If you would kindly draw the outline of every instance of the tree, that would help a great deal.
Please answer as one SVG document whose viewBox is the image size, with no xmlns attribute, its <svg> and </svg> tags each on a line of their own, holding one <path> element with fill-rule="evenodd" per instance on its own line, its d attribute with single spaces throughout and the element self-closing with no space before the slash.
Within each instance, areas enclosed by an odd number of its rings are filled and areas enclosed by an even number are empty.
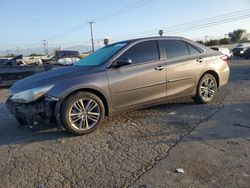
<svg viewBox="0 0 250 188">
<path fill-rule="evenodd" d="M 243 43 L 245 42 L 249 42 L 248 38 L 246 37 L 244 37 L 239 41 Z"/>
<path fill-rule="evenodd" d="M 224 39 L 220 39 L 219 42 L 221 45 L 226 44 L 230 44 L 231 43 L 229 38 L 222 38 Z"/>
<path fill-rule="evenodd" d="M 2 56 L 2 57 L 7 58 L 12 58 L 16 56 L 16 55 L 12 53 L 7 55 Z"/>
<path fill-rule="evenodd" d="M 219 45 L 219 43 L 220 45 L 219 40 L 209 40 L 211 41 L 207 41 L 206 45 L 209 46 Z"/>
<path fill-rule="evenodd" d="M 240 42 L 240 41 L 245 33 L 246 33 L 246 30 L 240 29 L 236 29 L 238 30 L 233 30 L 235 31 L 231 32 L 228 34 L 230 39 L 232 43 L 236 43 Z"/>
<path fill-rule="evenodd" d="M 44 56 L 41 54 L 31 53 L 29 56 L 31 57 L 38 56 Z"/>
<path fill-rule="evenodd" d="M 202 44 L 203 44 L 205 43 L 201 40 L 195 42 Z"/>
</svg>

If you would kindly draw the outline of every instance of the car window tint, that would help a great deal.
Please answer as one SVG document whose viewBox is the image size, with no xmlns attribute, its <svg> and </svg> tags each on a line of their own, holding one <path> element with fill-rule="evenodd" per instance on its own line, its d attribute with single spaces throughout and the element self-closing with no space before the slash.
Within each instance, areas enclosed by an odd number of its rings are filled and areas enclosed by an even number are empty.
<svg viewBox="0 0 250 188">
<path fill-rule="evenodd" d="M 178 57 L 187 56 L 189 55 L 189 51 L 186 43 L 180 40 L 164 40 L 163 43 L 164 47 L 166 52 L 167 58 L 173 58 Z"/>
<path fill-rule="evenodd" d="M 190 44 L 187 43 L 190 54 L 191 55 L 196 55 L 201 53 L 202 52 L 195 47 Z"/>
<path fill-rule="evenodd" d="M 119 57 L 124 58 L 130 58 L 132 61 L 132 63 L 140 63 L 152 61 L 159 60 L 159 53 L 158 46 L 156 41 L 146 41 L 144 42 L 143 42 L 136 44 L 130 48 Z"/>
<path fill-rule="evenodd" d="M 79 61 L 75 63 L 75 66 L 95 66 L 99 65 L 104 62 L 109 58 L 123 47 L 127 45 L 127 43 L 115 43 L 117 44 L 112 44 L 105 47 L 99 49 L 93 53 L 87 56 Z"/>
</svg>

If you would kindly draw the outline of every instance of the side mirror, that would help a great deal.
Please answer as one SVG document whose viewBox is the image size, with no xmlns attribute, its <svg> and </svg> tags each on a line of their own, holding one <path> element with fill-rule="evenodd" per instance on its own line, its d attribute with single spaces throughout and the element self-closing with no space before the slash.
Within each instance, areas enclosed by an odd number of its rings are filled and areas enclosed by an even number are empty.
<svg viewBox="0 0 250 188">
<path fill-rule="evenodd" d="M 133 61 L 129 58 L 120 58 L 116 59 L 112 64 L 111 67 L 114 68 L 118 68 L 122 66 L 130 65 L 132 62 Z"/>
</svg>

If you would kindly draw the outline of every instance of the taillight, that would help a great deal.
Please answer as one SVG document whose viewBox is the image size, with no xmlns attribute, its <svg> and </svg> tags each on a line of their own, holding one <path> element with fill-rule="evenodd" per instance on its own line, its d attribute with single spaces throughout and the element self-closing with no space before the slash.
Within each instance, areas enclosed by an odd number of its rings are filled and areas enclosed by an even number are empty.
<svg viewBox="0 0 250 188">
<path fill-rule="evenodd" d="M 224 56 L 221 56 L 220 59 L 226 62 L 227 62 L 228 58 L 225 54 Z"/>
</svg>

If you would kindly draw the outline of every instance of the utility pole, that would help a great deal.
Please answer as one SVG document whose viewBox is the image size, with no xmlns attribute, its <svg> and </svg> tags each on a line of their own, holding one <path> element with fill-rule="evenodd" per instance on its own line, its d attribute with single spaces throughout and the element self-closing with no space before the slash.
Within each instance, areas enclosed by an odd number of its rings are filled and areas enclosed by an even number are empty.
<svg viewBox="0 0 250 188">
<path fill-rule="evenodd" d="M 205 36 L 205 44 L 207 44 L 208 38 L 208 36 Z"/>
<path fill-rule="evenodd" d="M 17 53 L 18 56 L 19 54 L 19 47 L 16 47 Z"/>
<path fill-rule="evenodd" d="M 48 55 L 48 41 L 46 40 L 42 40 L 44 48 L 45 55 Z"/>
<path fill-rule="evenodd" d="M 94 22 L 92 21 L 91 21 L 87 23 L 91 24 L 90 25 L 91 38 L 92 46 L 92 52 L 96 51 L 95 50 L 94 48 L 94 44 L 93 31 L 93 27 L 92 26 Z"/>
<path fill-rule="evenodd" d="M 97 42 L 98 46 L 98 50 L 100 47 L 100 41 L 102 40 L 98 39 Z"/>
</svg>

